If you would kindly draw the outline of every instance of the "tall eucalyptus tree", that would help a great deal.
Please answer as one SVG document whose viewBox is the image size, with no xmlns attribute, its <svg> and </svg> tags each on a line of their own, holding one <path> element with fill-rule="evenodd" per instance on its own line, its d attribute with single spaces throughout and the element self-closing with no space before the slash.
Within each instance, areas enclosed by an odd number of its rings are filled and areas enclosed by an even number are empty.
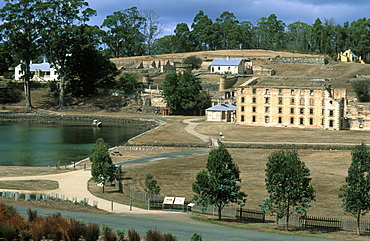
<svg viewBox="0 0 370 241">
<path fill-rule="evenodd" d="M 69 73 L 67 64 L 68 58 L 70 58 L 76 30 L 76 26 L 86 23 L 90 18 L 92 16 L 96 14 L 96 11 L 88 7 L 88 3 L 83 0 L 43 0 L 44 9 L 42 19 L 44 24 L 44 28 L 42 32 L 42 38 L 45 55 L 54 67 L 58 70 L 59 76 L 59 107 L 63 108 L 66 106 L 65 97 L 66 94 L 65 89 L 66 77 Z"/>
<path fill-rule="evenodd" d="M 31 77 L 30 66 L 31 61 L 39 56 L 41 52 L 39 47 L 40 33 L 43 27 L 39 17 L 42 10 L 41 5 L 43 1 L 35 0 L 5 0 L 6 2 L 5 6 L 0 11 L 0 18 L 3 22 L 1 26 L 1 31 L 3 39 L 5 42 L 5 46 L 10 52 L 14 60 L 21 63 L 21 68 L 24 74 L 23 77 L 24 88 L 26 103 L 26 111 L 31 111 L 32 107 L 30 89 L 30 81 Z"/>
</svg>

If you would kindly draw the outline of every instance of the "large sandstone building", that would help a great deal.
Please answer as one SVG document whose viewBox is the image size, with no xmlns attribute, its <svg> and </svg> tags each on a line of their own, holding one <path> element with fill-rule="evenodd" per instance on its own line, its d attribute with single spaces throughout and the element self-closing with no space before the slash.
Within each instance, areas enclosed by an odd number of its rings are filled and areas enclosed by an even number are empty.
<svg viewBox="0 0 370 241">
<path fill-rule="evenodd" d="M 321 86 L 265 86 L 256 84 L 250 85 L 246 84 L 237 88 L 237 100 L 236 123 L 241 124 L 265 126 L 315 128 L 339 130 L 346 128 L 346 124 L 344 120 L 344 112 L 346 104 L 346 89 L 332 89 L 320 82 Z"/>
</svg>

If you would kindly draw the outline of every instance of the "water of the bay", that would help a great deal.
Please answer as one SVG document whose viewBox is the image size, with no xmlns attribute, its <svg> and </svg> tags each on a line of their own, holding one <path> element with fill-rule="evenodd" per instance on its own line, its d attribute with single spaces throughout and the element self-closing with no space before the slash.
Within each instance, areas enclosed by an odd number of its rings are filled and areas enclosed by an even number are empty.
<svg viewBox="0 0 370 241">
<path fill-rule="evenodd" d="M 77 162 L 89 156 L 92 148 L 98 138 L 103 138 L 107 144 L 111 147 L 124 144 L 129 139 L 148 130 L 146 125 L 142 124 L 127 123 L 104 123 L 102 128 L 93 127 L 88 123 L 73 121 L 65 121 L 55 124 L 37 124 L 29 122 L 0 122 L 0 166 L 54 166 L 59 163 L 61 165 L 69 165 L 74 162 Z"/>
</svg>

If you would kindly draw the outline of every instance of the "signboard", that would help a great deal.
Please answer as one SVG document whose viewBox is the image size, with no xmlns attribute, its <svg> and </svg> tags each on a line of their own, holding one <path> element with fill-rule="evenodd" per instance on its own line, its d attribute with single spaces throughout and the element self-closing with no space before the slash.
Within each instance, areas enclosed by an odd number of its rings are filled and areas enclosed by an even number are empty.
<svg viewBox="0 0 370 241">
<path fill-rule="evenodd" d="M 174 204 L 179 205 L 184 205 L 185 199 L 185 197 L 175 197 Z"/>
<path fill-rule="evenodd" d="M 163 203 L 164 204 L 173 204 L 174 201 L 174 197 L 165 197 Z"/>
</svg>

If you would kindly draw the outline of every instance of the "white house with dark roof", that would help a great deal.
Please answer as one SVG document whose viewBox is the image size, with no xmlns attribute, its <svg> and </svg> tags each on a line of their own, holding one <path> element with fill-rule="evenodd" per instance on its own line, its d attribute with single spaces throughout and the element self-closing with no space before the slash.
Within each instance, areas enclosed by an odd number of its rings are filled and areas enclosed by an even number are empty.
<svg viewBox="0 0 370 241">
<path fill-rule="evenodd" d="M 30 64 L 30 70 L 32 75 L 32 79 L 30 80 L 36 81 L 45 82 L 57 80 L 59 76 L 56 69 L 50 66 L 51 65 L 44 60 L 44 62 L 42 63 Z M 21 79 L 24 74 L 21 68 L 21 64 L 19 64 L 15 69 L 15 80 L 21 80 Z"/>
<path fill-rule="evenodd" d="M 232 104 L 218 104 L 214 106 L 207 109 L 206 110 L 206 121 L 211 122 L 235 122 L 236 106 Z"/>
<path fill-rule="evenodd" d="M 209 68 L 212 73 L 227 74 L 242 74 L 245 72 L 245 68 L 243 59 L 235 58 L 236 59 L 229 58 L 225 58 L 227 59 L 214 59 L 211 63 Z"/>
</svg>

